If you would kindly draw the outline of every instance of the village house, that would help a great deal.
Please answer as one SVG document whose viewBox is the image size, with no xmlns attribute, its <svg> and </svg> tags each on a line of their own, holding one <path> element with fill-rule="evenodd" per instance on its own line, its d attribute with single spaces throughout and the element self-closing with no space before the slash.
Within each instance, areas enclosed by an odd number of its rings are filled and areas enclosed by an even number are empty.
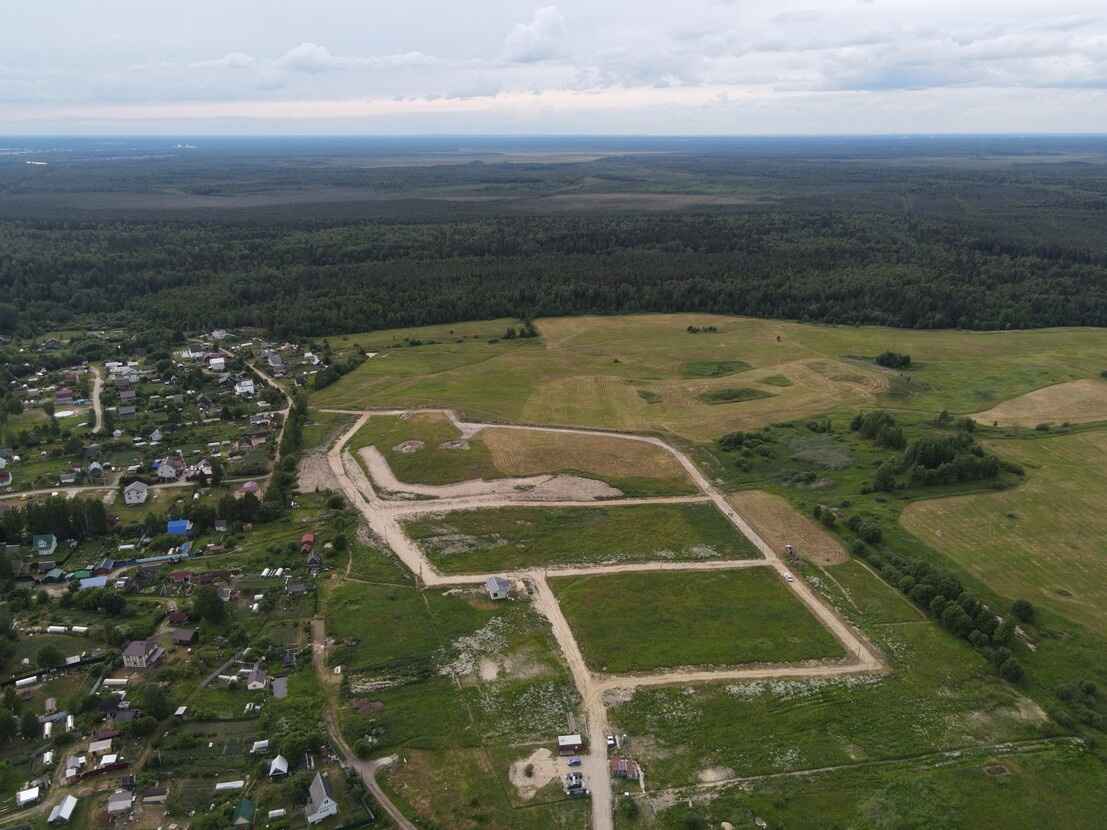
<svg viewBox="0 0 1107 830">
<path fill-rule="evenodd" d="M 277 755 L 270 763 L 268 775 L 272 778 L 284 776 L 288 774 L 289 768 L 288 760 L 282 755 Z"/>
<path fill-rule="evenodd" d="M 34 534 L 32 538 L 32 543 L 36 556 L 41 558 L 53 556 L 57 548 L 57 537 L 53 534 Z"/>
<path fill-rule="evenodd" d="M 309 801 L 305 808 L 305 814 L 309 824 L 315 824 L 333 815 L 338 815 L 338 806 L 327 781 L 318 771 L 309 788 Z"/>
<path fill-rule="evenodd" d="M 491 600 L 500 600 L 508 598 L 510 595 L 512 587 L 511 582 L 502 577 L 496 576 L 490 576 L 485 581 L 484 586 Z"/>
<path fill-rule="evenodd" d="M 244 827 L 253 825 L 255 810 L 254 803 L 248 799 L 242 799 L 237 805 L 233 814 L 232 825 L 236 827 Z"/>
<path fill-rule="evenodd" d="M 129 642 L 123 652 L 123 659 L 125 667 L 136 669 L 145 669 L 155 664 L 164 655 L 164 650 L 153 640 L 137 640 Z"/>
<path fill-rule="evenodd" d="M 237 397 L 251 397 L 255 395 L 256 391 L 254 381 L 249 378 L 236 382 L 234 390 Z"/>
<path fill-rule="evenodd" d="M 149 493 L 149 487 L 145 482 L 139 481 L 134 481 L 127 485 L 123 490 L 124 502 L 127 505 L 139 505 L 143 504 L 147 501 Z"/>
<path fill-rule="evenodd" d="M 216 357 L 209 359 L 209 368 L 215 372 L 221 372 L 225 371 L 225 358 L 221 357 Z"/>
<path fill-rule="evenodd" d="M 178 470 L 170 461 L 166 460 L 157 465 L 156 473 L 159 480 L 168 482 L 177 480 L 178 476 Z"/>
<path fill-rule="evenodd" d="M 174 645 L 183 646 L 190 646 L 195 643 L 197 633 L 195 629 L 191 628 L 178 628 L 173 630 L 172 635 L 172 640 Z"/>
</svg>

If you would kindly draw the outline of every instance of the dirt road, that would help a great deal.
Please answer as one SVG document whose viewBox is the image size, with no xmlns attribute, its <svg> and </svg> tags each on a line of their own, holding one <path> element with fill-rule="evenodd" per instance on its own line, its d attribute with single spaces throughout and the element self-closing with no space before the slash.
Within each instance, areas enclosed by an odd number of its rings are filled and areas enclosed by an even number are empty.
<svg viewBox="0 0 1107 830">
<path fill-rule="evenodd" d="M 764 559 L 680 563 L 668 562 L 524 569 L 503 574 L 513 579 L 530 581 L 535 587 L 534 607 L 549 620 L 554 635 L 567 661 L 583 703 L 588 725 L 589 750 L 582 766 L 592 790 L 592 830 L 609 830 L 613 827 L 611 783 L 606 750 L 607 722 L 604 691 L 660 685 L 735 680 L 838 676 L 882 671 L 886 668 L 874 648 L 816 596 L 807 584 L 790 576 L 786 565 L 684 453 L 655 437 L 575 429 L 496 424 L 497 429 L 517 429 L 615 437 L 652 444 L 672 453 L 703 493 L 699 496 L 658 499 L 627 499 L 575 502 L 531 502 L 536 506 L 611 506 L 650 503 L 711 502 L 761 553 Z M 654 674 L 597 677 L 588 669 L 572 631 L 548 583 L 546 575 L 591 575 L 645 571 L 695 571 L 768 566 L 778 571 L 782 580 L 843 645 L 848 657 L 833 664 L 761 666 L 718 671 L 683 670 Z M 343 410 L 324 410 L 360 416 L 336 442 L 327 455 L 328 463 L 343 491 L 377 534 L 426 587 L 482 583 L 490 574 L 443 575 L 437 572 L 416 544 L 404 532 L 398 518 L 421 513 L 518 505 L 521 501 L 513 495 L 495 495 L 410 502 L 382 500 L 362 467 L 344 447 L 372 413 Z M 469 436 L 490 425 L 460 422 L 450 410 L 433 410 L 447 413 L 458 429 Z"/>
<path fill-rule="evenodd" d="M 93 375 L 92 402 L 95 418 L 95 425 L 91 432 L 98 433 L 102 431 L 104 423 L 103 413 L 101 400 L 103 385 L 102 375 L 100 371 L 96 366 L 92 366 L 91 371 Z"/>
<path fill-rule="evenodd" d="M 313 619 L 312 624 L 313 646 L 313 665 L 324 689 L 328 690 L 328 702 L 325 714 L 327 726 L 332 742 L 342 754 L 346 763 L 358 773 L 368 790 L 376 801 L 400 830 L 418 830 L 391 801 L 381 788 L 376 779 L 376 774 L 378 770 L 389 765 L 395 759 L 389 758 L 365 761 L 357 757 L 343 737 L 339 728 L 334 708 L 333 685 L 333 676 L 326 669 L 326 647 L 325 624 L 322 619 Z"/>
</svg>

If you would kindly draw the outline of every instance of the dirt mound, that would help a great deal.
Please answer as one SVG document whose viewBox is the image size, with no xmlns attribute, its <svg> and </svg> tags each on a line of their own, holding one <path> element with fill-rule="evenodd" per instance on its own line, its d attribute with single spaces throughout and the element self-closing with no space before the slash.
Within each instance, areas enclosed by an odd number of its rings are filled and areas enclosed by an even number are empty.
<svg viewBox="0 0 1107 830">
<path fill-rule="evenodd" d="M 524 495 L 526 500 L 570 501 L 579 501 L 618 498 L 624 495 L 622 491 L 603 482 L 573 475 L 557 475 L 535 486 Z"/>
<path fill-rule="evenodd" d="M 467 440 L 461 439 L 447 441 L 438 445 L 438 448 L 444 450 L 468 450 L 472 447 Z"/>
<path fill-rule="evenodd" d="M 421 450 L 425 447 L 425 443 L 423 441 L 415 440 L 407 440 L 393 447 L 392 451 L 403 454 L 412 454 Z"/>
</svg>

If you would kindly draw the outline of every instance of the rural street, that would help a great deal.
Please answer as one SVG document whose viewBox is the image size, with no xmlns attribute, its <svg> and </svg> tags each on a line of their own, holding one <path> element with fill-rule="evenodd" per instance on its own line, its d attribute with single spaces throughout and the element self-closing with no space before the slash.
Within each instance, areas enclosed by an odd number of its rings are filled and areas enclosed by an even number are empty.
<svg viewBox="0 0 1107 830">
<path fill-rule="evenodd" d="M 378 411 L 324 410 L 359 417 L 328 451 L 327 461 L 340 487 L 371 528 L 426 587 L 483 583 L 490 574 L 441 575 L 403 530 L 398 516 L 520 505 L 593 507 L 664 502 L 709 501 L 761 552 L 765 559 L 706 562 L 627 564 L 524 569 L 502 573 L 510 579 L 530 581 L 535 587 L 535 607 L 549 620 L 555 638 L 568 663 L 587 715 L 589 747 L 583 763 L 592 792 L 592 830 L 613 830 L 611 785 L 606 746 L 607 720 L 603 694 L 606 690 L 721 680 L 828 677 L 887 670 L 874 648 L 816 596 L 803 580 L 784 580 L 790 572 L 777 554 L 732 507 L 724 495 L 700 471 L 685 454 L 659 438 L 595 430 L 461 422 L 451 410 L 400 410 Z M 597 676 L 588 669 L 572 631 L 548 583 L 547 573 L 576 576 L 644 571 L 699 571 L 751 567 L 773 567 L 801 602 L 835 635 L 850 657 L 831 664 L 762 666 L 720 671 L 681 670 L 647 675 Z M 445 412 L 462 435 L 469 437 L 488 427 L 599 436 L 649 443 L 672 453 L 704 495 L 669 499 L 627 499 L 578 502 L 525 501 L 525 494 L 435 499 L 415 502 L 382 500 L 360 464 L 344 447 L 373 415 L 402 414 L 411 411 Z"/>
<path fill-rule="evenodd" d="M 98 433 L 102 431 L 104 423 L 101 399 L 103 384 L 102 376 L 100 371 L 96 366 L 92 366 L 91 371 L 93 375 L 92 401 L 95 417 L 95 425 L 92 431 L 94 433 Z"/>
</svg>

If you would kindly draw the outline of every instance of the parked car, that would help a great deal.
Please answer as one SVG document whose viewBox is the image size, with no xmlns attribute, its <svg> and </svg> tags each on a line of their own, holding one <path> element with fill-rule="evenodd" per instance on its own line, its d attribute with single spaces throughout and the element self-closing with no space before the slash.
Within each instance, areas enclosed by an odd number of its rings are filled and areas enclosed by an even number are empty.
<svg viewBox="0 0 1107 830">
<path fill-rule="evenodd" d="M 578 767 L 582 765 L 582 759 L 579 757 L 573 757 L 568 760 L 568 767 Z"/>
</svg>

